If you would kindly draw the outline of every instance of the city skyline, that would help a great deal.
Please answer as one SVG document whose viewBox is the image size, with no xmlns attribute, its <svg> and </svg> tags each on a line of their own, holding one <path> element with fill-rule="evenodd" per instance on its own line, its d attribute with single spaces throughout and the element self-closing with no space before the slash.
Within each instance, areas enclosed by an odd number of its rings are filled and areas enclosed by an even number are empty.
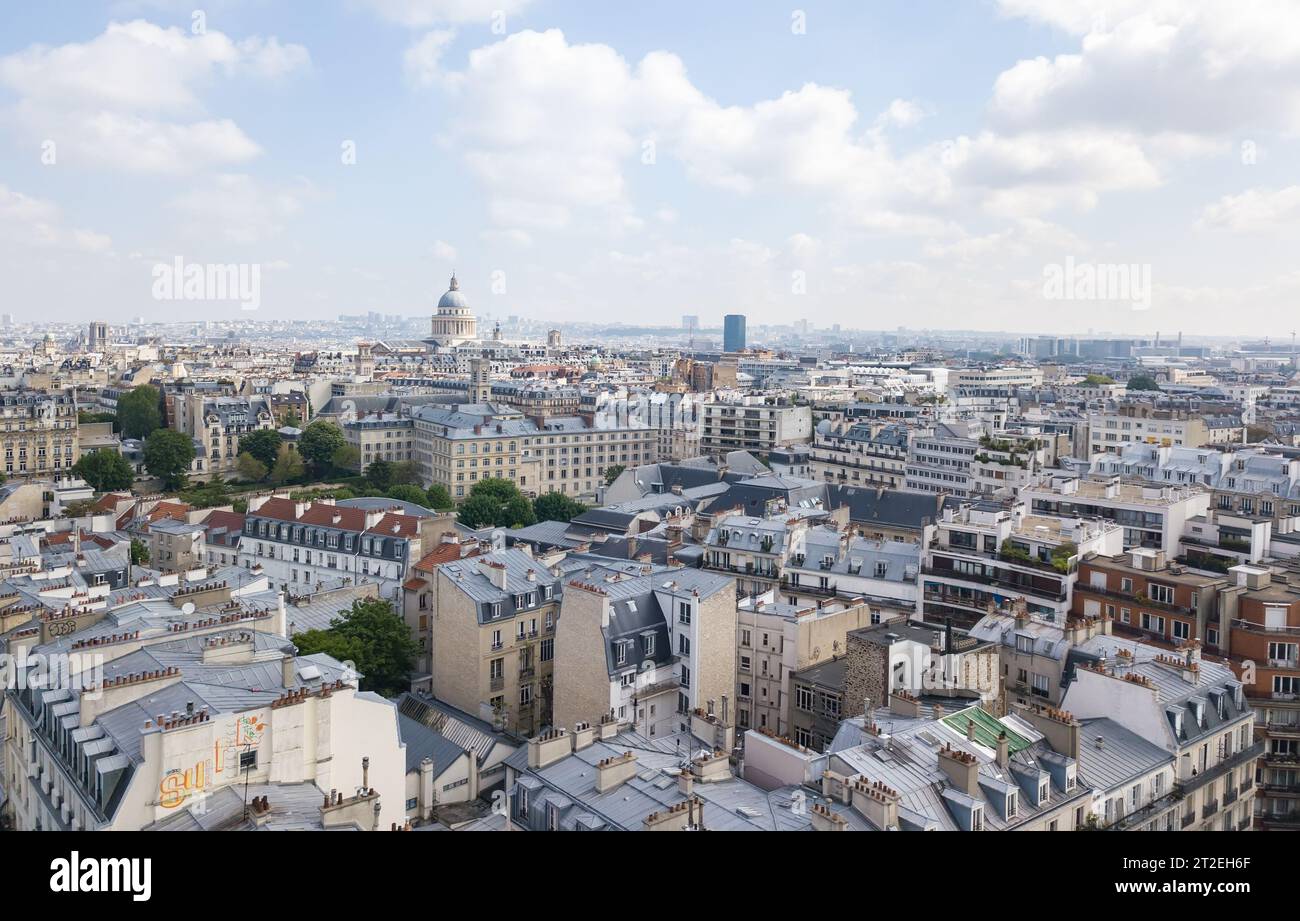
<svg viewBox="0 0 1300 921">
<path fill-rule="evenodd" d="M 1043 0 L 1003 0 L 937 15 L 832 3 L 590 10 L 558 0 L 364 0 L 326 5 L 312 18 L 237 0 L 193 8 L 170 0 L 130 0 L 57 11 L 8 9 L 0 53 L 0 236 L 8 313 L 76 322 L 115 316 L 238 318 L 240 303 L 206 300 L 195 309 L 151 296 L 153 268 L 173 261 L 258 267 L 261 316 L 287 320 L 372 311 L 407 316 L 430 314 L 451 270 L 460 273 L 479 313 L 561 323 L 663 316 L 745 314 L 756 327 L 806 316 L 821 328 L 946 328 L 1079 334 L 1090 328 L 1222 334 L 1226 315 L 1243 335 L 1282 337 L 1295 280 L 1285 261 L 1300 200 L 1290 165 L 1300 82 L 1294 8 L 1266 3 L 1244 16 L 1213 2 L 1143 5 L 1101 0 L 1061 7 Z M 1075 265 L 1104 277 L 1133 268 L 1133 287 L 1050 288 L 1053 275 Z"/>
</svg>

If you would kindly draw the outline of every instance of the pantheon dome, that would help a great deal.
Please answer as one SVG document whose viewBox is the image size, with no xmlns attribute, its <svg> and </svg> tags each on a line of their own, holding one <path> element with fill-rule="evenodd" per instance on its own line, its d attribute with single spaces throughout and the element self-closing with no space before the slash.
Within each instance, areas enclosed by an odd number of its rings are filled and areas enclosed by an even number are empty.
<svg viewBox="0 0 1300 921">
<path fill-rule="evenodd" d="M 457 278 L 453 274 L 450 280 L 449 289 L 440 299 L 431 326 L 431 338 L 443 344 L 449 344 L 457 341 L 477 339 L 477 319 L 470 310 L 466 299 L 460 290 Z"/>
</svg>

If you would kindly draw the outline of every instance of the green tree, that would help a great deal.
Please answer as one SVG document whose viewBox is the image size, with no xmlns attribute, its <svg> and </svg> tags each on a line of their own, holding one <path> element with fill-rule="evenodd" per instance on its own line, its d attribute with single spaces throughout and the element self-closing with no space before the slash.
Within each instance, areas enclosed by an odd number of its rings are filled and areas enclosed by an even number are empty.
<svg viewBox="0 0 1300 921">
<path fill-rule="evenodd" d="M 440 511 L 454 508 L 454 503 L 447 489 L 440 484 L 432 484 L 427 491 L 427 507 Z"/>
<path fill-rule="evenodd" d="M 1115 383 L 1114 379 L 1106 375 L 1093 373 L 1087 375 L 1084 379 L 1083 384 L 1090 386 L 1097 386 Z"/>
<path fill-rule="evenodd" d="M 83 455 L 73 467 L 73 472 L 88 483 L 96 492 L 104 492 L 114 490 L 130 489 L 134 479 L 134 472 L 129 462 L 117 452 L 109 449 L 101 449 Z"/>
<path fill-rule="evenodd" d="M 259 482 L 266 478 L 269 472 L 267 465 L 263 463 L 247 451 L 241 452 L 237 460 L 237 471 L 240 477 L 251 482 Z"/>
<path fill-rule="evenodd" d="M 1149 375 L 1137 375 L 1128 379 L 1126 389 L 1130 391 L 1160 391 L 1159 383 Z"/>
<path fill-rule="evenodd" d="M 163 424 L 160 406 L 160 396 L 158 390 L 148 385 L 142 385 L 134 388 L 119 398 L 117 405 L 117 417 L 121 433 L 125 437 L 130 438 L 145 439 Z"/>
<path fill-rule="evenodd" d="M 239 447 L 241 454 L 246 452 L 269 470 L 276 462 L 283 440 L 279 432 L 273 429 L 258 429 L 241 437 L 239 441 Z"/>
<path fill-rule="evenodd" d="M 303 421 L 296 411 L 290 410 L 284 418 L 283 425 L 287 427 L 300 428 L 302 427 Z"/>
<path fill-rule="evenodd" d="M 541 521 L 545 520 L 567 522 L 588 510 L 586 505 L 560 492 L 549 492 L 535 499 L 533 505 L 536 518 Z"/>
<path fill-rule="evenodd" d="M 179 489 L 185 485 L 188 471 L 196 453 L 193 442 L 188 435 L 169 429 L 159 428 L 152 432 L 145 441 L 143 455 L 146 468 L 150 474 L 163 480 L 164 488 L 170 490 Z"/>
<path fill-rule="evenodd" d="M 196 508 L 209 508 L 225 505 L 230 501 L 228 485 L 223 476 L 215 475 L 207 482 L 198 484 L 179 493 L 182 500 Z"/>
<path fill-rule="evenodd" d="M 509 479 L 489 478 L 480 481 L 472 487 L 470 495 L 458 510 L 458 519 L 471 528 L 500 527 L 518 527 L 533 524 L 536 520 L 532 505 Z"/>
<path fill-rule="evenodd" d="M 299 453 L 287 444 L 282 444 L 270 474 L 270 479 L 274 484 L 279 485 L 301 478 L 304 472 L 304 465 Z"/>
<path fill-rule="evenodd" d="M 298 449 L 304 461 L 308 463 L 318 475 L 322 475 L 331 468 L 336 452 L 347 446 L 342 430 L 334 423 L 319 419 L 309 424 L 303 431 Z"/>
<path fill-rule="evenodd" d="M 387 497 L 415 504 L 423 507 L 427 501 L 427 493 L 419 487 L 411 484 L 398 484 L 387 491 Z"/>
<path fill-rule="evenodd" d="M 150 561 L 150 556 L 147 545 L 137 537 L 131 540 L 129 552 L 131 565 L 148 565 Z"/>
<path fill-rule="evenodd" d="M 625 465 L 617 464 L 606 468 L 605 473 L 605 482 L 607 486 L 612 484 L 625 469 Z"/>
<path fill-rule="evenodd" d="M 379 457 L 367 466 L 365 473 L 367 481 L 376 489 L 385 492 L 394 485 L 393 474 L 393 464 Z"/>
<path fill-rule="evenodd" d="M 389 602 L 378 599 L 359 599 L 325 630 L 314 630 L 294 635 L 293 641 L 302 656 L 325 652 L 342 662 L 350 662 L 361 675 L 361 688 L 388 697 L 394 697 L 409 689 L 409 676 L 419 649 L 402 617 L 396 614 Z"/>
<path fill-rule="evenodd" d="M 392 485 L 398 485 L 417 484 L 419 481 L 419 471 L 415 462 L 411 461 L 400 461 L 392 465 Z"/>
<path fill-rule="evenodd" d="M 331 457 L 332 466 L 339 471 L 360 471 L 361 454 L 358 448 L 351 444 L 345 444 L 344 446 L 336 450 Z"/>
<path fill-rule="evenodd" d="M 114 413 L 104 412 L 91 412 L 82 410 L 78 412 L 78 422 L 82 425 L 106 422 L 112 423 L 112 431 L 115 433 L 120 432 L 118 416 Z"/>
</svg>

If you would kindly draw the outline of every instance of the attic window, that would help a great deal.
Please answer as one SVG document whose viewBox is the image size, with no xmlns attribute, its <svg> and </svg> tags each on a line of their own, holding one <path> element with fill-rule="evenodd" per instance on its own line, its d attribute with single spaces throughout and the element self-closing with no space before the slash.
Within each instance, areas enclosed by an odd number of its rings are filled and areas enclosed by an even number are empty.
<svg viewBox="0 0 1300 921">
<path fill-rule="evenodd" d="M 1018 811 L 1018 796 L 1016 791 L 1012 791 L 1007 795 L 1006 806 L 1006 818 L 1009 820 L 1015 817 Z"/>
<path fill-rule="evenodd" d="M 1050 794 L 1050 786 L 1049 781 L 1045 780 L 1040 783 L 1038 794 L 1038 802 L 1040 806 L 1046 803 Z"/>
</svg>

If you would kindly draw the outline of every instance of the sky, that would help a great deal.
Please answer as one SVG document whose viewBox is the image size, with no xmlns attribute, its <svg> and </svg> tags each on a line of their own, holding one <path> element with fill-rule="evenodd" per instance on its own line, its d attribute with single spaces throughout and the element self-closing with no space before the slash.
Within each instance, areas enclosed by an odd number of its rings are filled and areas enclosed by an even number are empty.
<svg viewBox="0 0 1300 921">
<path fill-rule="evenodd" d="M 1288 0 L 893 0 L 604 3 L 567 0 L 209 0 L 18 4 L 0 2 L 0 311 L 22 320 L 308 319 L 375 311 L 412 317 L 431 313 L 452 272 L 479 316 L 577 322 L 677 325 L 688 314 L 710 327 L 735 311 L 757 325 L 809 320 L 815 327 L 975 329 L 1027 332 L 1291 336 L 1300 277 L 1292 259 L 1300 226 L 1300 5 Z M 255 312 L 235 297 L 168 299 L 155 282 L 180 259 L 182 266 L 255 266 L 260 287 Z"/>
</svg>

